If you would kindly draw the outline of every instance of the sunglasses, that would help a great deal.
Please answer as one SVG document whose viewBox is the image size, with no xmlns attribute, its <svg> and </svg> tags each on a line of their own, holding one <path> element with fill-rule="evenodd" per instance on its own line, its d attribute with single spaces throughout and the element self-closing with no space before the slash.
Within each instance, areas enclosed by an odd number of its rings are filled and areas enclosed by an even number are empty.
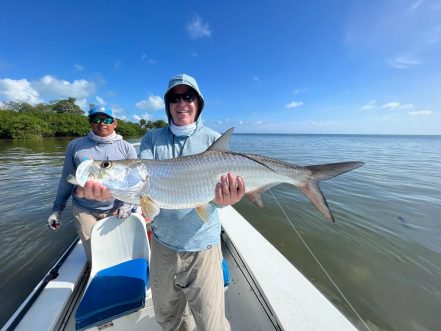
<svg viewBox="0 0 441 331">
<path fill-rule="evenodd" d="M 107 124 L 105 125 L 112 124 L 114 121 L 114 119 L 109 117 L 104 118 L 96 117 L 91 117 L 89 121 L 91 122 L 89 123 L 97 124 L 102 123 Z"/>
<path fill-rule="evenodd" d="M 172 93 L 167 96 L 167 99 L 169 103 L 178 103 L 181 99 L 186 103 L 190 103 L 194 101 L 196 97 L 196 95 L 194 92 L 190 91 L 189 91 L 182 94 L 174 93 Z"/>
</svg>

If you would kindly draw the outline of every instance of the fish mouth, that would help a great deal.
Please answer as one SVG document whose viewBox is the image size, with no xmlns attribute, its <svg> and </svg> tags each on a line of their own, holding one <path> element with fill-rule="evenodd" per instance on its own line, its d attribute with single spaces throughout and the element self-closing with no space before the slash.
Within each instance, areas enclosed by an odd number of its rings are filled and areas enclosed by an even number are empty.
<svg viewBox="0 0 441 331">
<path fill-rule="evenodd" d="M 89 178 L 90 168 L 92 165 L 94 161 L 89 159 L 82 162 L 81 162 L 76 171 L 76 180 L 79 186 L 84 187 L 85 184 Z"/>
</svg>

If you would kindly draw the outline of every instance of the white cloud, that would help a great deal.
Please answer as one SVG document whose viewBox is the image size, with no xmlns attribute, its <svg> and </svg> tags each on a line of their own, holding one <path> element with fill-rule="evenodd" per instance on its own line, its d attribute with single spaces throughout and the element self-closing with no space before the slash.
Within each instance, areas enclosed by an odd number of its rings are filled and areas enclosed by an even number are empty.
<svg viewBox="0 0 441 331">
<path fill-rule="evenodd" d="M 106 103 L 103 98 L 102 98 L 98 96 L 95 97 L 99 105 L 105 105 Z"/>
<path fill-rule="evenodd" d="M 145 113 L 141 115 L 140 116 L 136 114 L 134 116 L 133 114 L 133 118 L 137 121 L 135 122 L 139 122 L 142 118 L 143 119 L 147 121 L 152 119 L 152 118 L 151 114 L 150 114 L 146 112 L 147 113 Z"/>
<path fill-rule="evenodd" d="M 408 69 L 415 66 L 419 65 L 423 62 L 422 61 L 413 57 L 406 55 L 400 55 L 395 58 L 391 60 L 389 60 L 389 64 L 393 67 L 397 69 Z"/>
<path fill-rule="evenodd" d="M 309 89 L 307 88 L 298 88 L 294 90 L 294 94 L 298 94 L 303 93 L 309 91 Z"/>
<path fill-rule="evenodd" d="M 400 103 L 398 102 L 391 102 L 384 104 L 382 107 L 382 109 L 397 109 L 400 105 Z"/>
<path fill-rule="evenodd" d="M 25 79 L 17 80 L 7 78 L 5 79 L 0 79 L 0 97 L 5 99 L 6 101 L 25 102 L 31 104 L 36 104 L 44 101 L 40 97 L 39 92 L 34 88 L 30 82 Z"/>
<path fill-rule="evenodd" d="M 189 35 L 192 39 L 197 39 L 205 37 L 211 37 L 211 31 L 208 24 L 203 22 L 199 15 L 195 15 L 192 20 L 192 21 L 187 24 L 186 28 Z"/>
<path fill-rule="evenodd" d="M 32 83 L 32 85 L 41 95 L 53 98 L 63 98 L 72 97 L 78 99 L 85 99 L 95 92 L 95 84 L 86 80 L 82 79 L 71 82 L 64 80 L 60 80 L 50 75 L 46 75 L 39 80 Z"/>
<path fill-rule="evenodd" d="M 360 108 L 363 110 L 369 110 L 373 109 L 376 105 L 376 100 L 372 100 L 365 105 Z"/>
<path fill-rule="evenodd" d="M 148 63 L 149 64 L 156 64 L 157 61 L 148 57 L 146 53 L 143 53 L 141 57 L 141 61 L 144 62 Z"/>
<path fill-rule="evenodd" d="M 76 103 L 80 108 L 84 109 L 88 109 L 88 104 L 87 99 L 83 98 L 85 99 L 78 99 L 75 101 L 75 105 Z"/>
<path fill-rule="evenodd" d="M 87 108 L 87 98 L 95 92 L 95 84 L 86 80 L 82 79 L 71 82 L 64 80 L 57 79 L 56 77 L 50 75 L 46 75 L 39 80 L 32 82 L 32 86 L 38 91 L 40 95 L 50 99 L 61 99 L 65 98 L 72 97 L 76 99 L 76 104 L 83 109 Z"/>
<path fill-rule="evenodd" d="M 391 102 L 384 104 L 382 107 L 382 109 L 399 110 L 405 109 L 409 109 L 414 107 L 412 103 L 408 104 L 401 105 L 401 103 L 397 102 Z"/>
<path fill-rule="evenodd" d="M 417 10 L 423 2 L 423 0 L 419 0 L 417 1 L 410 6 L 408 10 L 410 12 Z"/>
<path fill-rule="evenodd" d="M 424 116 L 431 115 L 432 113 L 432 111 L 424 110 L 426 111 L 414 111 L 408 112 L 409 115 L 414 116 Z"/>
<path fill-rule="evenodd" d="M 74 64 L 74 66 L 75 70 L 80 72 L 83 71 L 85 70 L 83 69 L 85 69 L 83 65 L 79 64 Z"/>
<path fill-rule="evenodd" d="M 8 101 L 27 102 L 31 104 L 35 104 L 49 100 L 63 99 L 70 97 L 76 98 L 76 104 L 84 109 L 87 107 L 87 99 L 95 90 L 95 84 L 83 79 L 71 82 L 57 79 L 51 75 L 46 75 L 39 80 L 31 82 L 25 79 L 18 80 L 8 79 L 0 79 L 0 97 Z"/>
<path fill-rule="evenodd" d="M 122 107 L 116 106 L 111 106 L 110 108 L 113 110 L 116 115 L 120 114 L 124 112 L 124 109 Z M 117 116 L 120 118 L 121 118 L 123 117 Z"/>
<path fill-rule="evenodd" d="M 140 109 L 153 111 L 160 110 L 165 108 L 165 105 L 162 97 L 153 95 L 150 95 L 147 100 L 142 100 L 136 103 L 136 107 Z"/>
<path fill-rule="evenodd" d="M 262 80 L 257 76 L 253 76 L 252 79 L 252 80 L 254 83 L 255 84 L 259 86 L 263 84 Z"/>
<path fill-rule="evenodd" d="M 285 108 L 290 109 L 297 108 L 303 106 L 304 102 L 294 101 L 290 103 L 285 106 Z"/>
</svg>

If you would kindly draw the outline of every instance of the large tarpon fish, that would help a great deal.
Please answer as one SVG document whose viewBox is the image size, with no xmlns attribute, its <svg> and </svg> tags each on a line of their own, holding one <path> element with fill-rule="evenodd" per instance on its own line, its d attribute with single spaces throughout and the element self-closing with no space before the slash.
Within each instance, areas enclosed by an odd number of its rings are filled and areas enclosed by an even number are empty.
<svg viewBox="0 0 441 331">
<path fill-rule="evenodd" d="M 231 128 L 219 138 L 203 153 L 166 160 L 153 160 L 143 159 L 135 160 L 101 161 L 87 160 L 82 162 L 77 169 L 75 177 L 72 181 L 83 187 L 87 180 L 92 179 L 101 183 L 109 189 L 114 198 L 127 202 L 136 204 L 141 203 L 144 215 L 152 218 L 158 214 L 160 208 L 169 209 L 195 208 L 202 220 L 209 221 L 209 202 L 215 199 L 215 186 L 219 181 L 221 176 L 231 171 L 236 176 L 241 176 L 244 180 L 247 197 L 258 206 L 263 207 L 261 194 L 272 187 L 281 183 L 288 183 L 293 185 L 303 192 L 328 220 L 335 221 L 319 186 L 319 181 L 329 179 L 346 172 L 362 166 L 364 162 L 347 162 L 306 166 L 300 166 L 264 156 L 229 151 L 229 142 L 234 129 Z"/>
</svg>

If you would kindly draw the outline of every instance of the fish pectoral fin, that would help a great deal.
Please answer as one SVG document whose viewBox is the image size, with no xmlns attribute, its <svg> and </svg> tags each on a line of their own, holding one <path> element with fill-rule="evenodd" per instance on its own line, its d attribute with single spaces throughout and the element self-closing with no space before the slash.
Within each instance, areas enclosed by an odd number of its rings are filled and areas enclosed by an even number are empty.
<svg viewBox="0 0 441 331">
<path fill-rule="evenodd" d="M 269 189 L 278 184 L 279 183 L 272 183 L 258 189 L 254 191 L 250 192 L 247 193 L 246 196 L 252 203 L 261 208 L 265 208 L 262 199 L 262 194 Z"/>
<path fill-rule="evenodd" d="M 265 208 L 264 207 L 262 200 L 262 195 L 263 191 L 256 191 L 248 193 L 247 192 L 246 196 L 252 203 L 261 208 Z"/>
<path fill-rule="evenodd" d="M 75 185 L 78 185 L 78 183 L 76 179 L 75 175 L 70 174 L 66 179 L 68 183 Z"/>
<path fill-rule="evenodd" d="M 196 211 L 201 218 L 205 223 L 209 223 L 210 221 L 210 217 L 212 210 L 212 208 L 210 204 L 203 204 L 205 205 L 200 205 L 196 207 L 195 208 Z"/>
<path fill-rule="evenodd" d="M 141 196 L 140 199 L 140 205 L 144 216 L 148 218 L 152 219 L 159 214 L 160 210 L 160 209 L 156 203 L 149 197 L 145 196 Z"/>
</svg>

